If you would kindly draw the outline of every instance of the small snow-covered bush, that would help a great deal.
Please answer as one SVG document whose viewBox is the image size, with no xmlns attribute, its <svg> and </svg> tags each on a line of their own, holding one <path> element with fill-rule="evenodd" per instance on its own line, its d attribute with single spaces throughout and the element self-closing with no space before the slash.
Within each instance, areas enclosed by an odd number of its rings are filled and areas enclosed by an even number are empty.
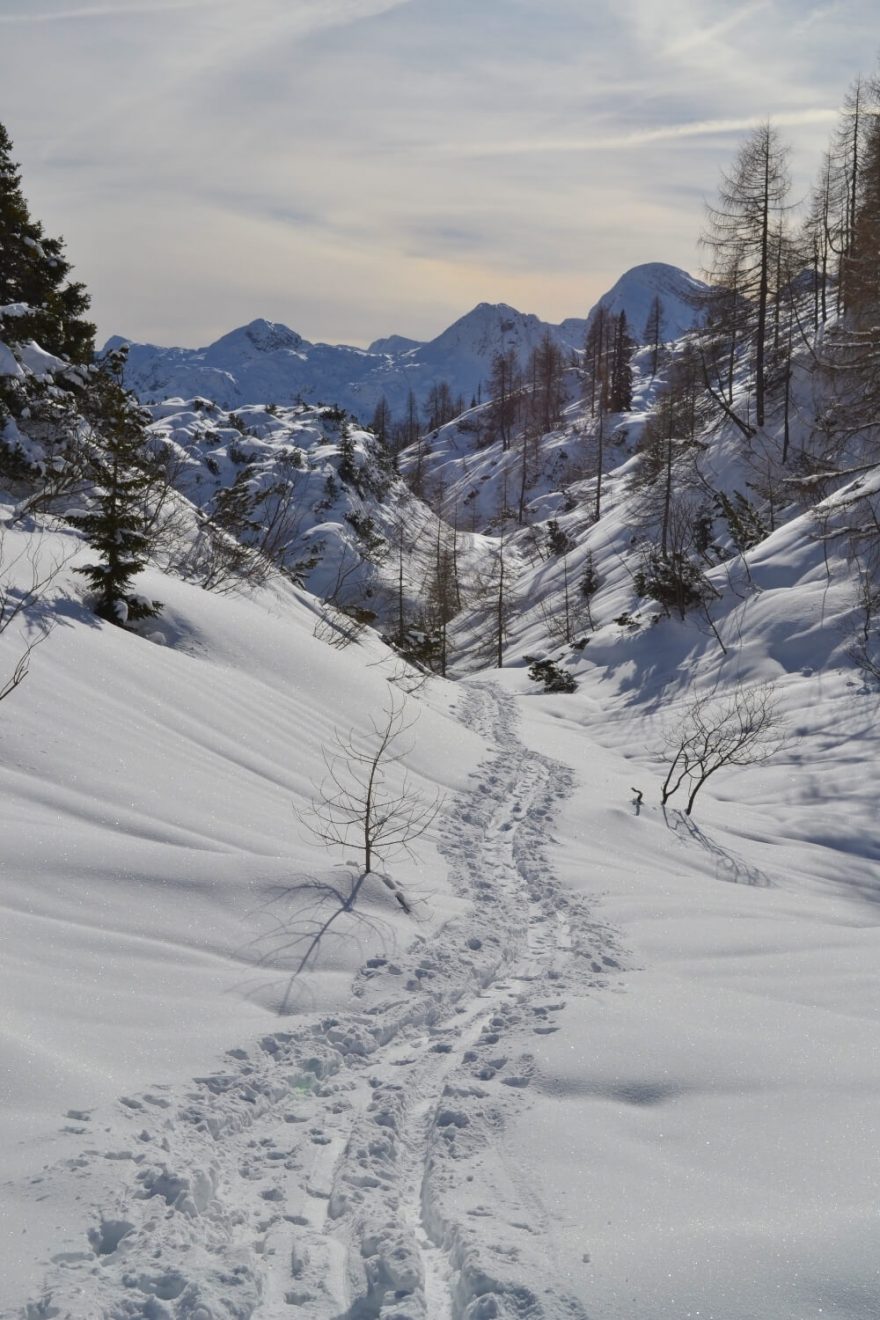
<svg viewBox="0 0 880 1320">
<path fill-rule="evenodd" d="M 553 661 L 532 659 L 529 670 L 529 677 L 532 681 L 544 683 L 544 693 L 570 693 L 577 690 L 578 684 L 571 673 L 563 669 Z"/>
</svg>

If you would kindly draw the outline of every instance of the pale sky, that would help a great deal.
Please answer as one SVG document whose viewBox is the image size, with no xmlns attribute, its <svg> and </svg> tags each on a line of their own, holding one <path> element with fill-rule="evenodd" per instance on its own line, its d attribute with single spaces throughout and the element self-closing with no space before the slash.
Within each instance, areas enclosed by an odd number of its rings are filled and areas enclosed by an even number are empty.
<svg viewBox="0 0 880 1320">
<path fill-rule="evenodd" d="M 703 205 L 750 124 L 770 116 L 792 143 L 796 186 L 806 193 L 849 81 L 874 70 L 880 35 L 876 0 L 282 0 L 0 0 L 0 119 L 11 134 L 32 211 L 51 235 L 63 234 L 76 273 L 91 291 L 100 340 L 110 334 L 196 347 L 257 316 L 284 322 L 309 339 L 363 344 L 392 332 L 428 339 L 479 301 L 506 302 L 552 321 L 583 314 L 626 268 L 645 261 L 667 261 L 697 272 Z"/>
</svg>

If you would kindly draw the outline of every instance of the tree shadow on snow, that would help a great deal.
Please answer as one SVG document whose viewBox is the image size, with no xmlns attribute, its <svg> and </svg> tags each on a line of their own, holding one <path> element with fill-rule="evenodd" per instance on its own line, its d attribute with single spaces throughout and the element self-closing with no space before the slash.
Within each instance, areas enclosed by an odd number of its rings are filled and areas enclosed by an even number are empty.
<svg viewBox="0 0 880 1320">
<path fill-rule="evenodd" d="M 769 888 L 774 884 L 767 874 L 730 850 L 723 847 L 704 833 L 692 819 L 679 810 L 662 807 L 666 826 L 678 837 L 684 841 L 691 839 L 700 845 L 714 860 L 716 867 L 716 877 L 726 882 L 754 887 Z"/>
<path fill-rule="evenodd" d="M 381 873 L 362 873 L 357 868 L 340 866 L 330 878 L 309 875 L 300 877 L 288 885 L 275 886 L 260 910 L 270 927 L 245 945 L 256 966 L 283 968 L 284 978 L 272 983 L 281 994 L 277 1012 L 281 1016 L 297 1011 L 311 996 L 304 978 L 307 972 L 316 970 L 319 961 L 328 962 L 334 949 L 360 945 L 367 939 L 371 947 L 380 946 L 386 951 L 395 944 L 394 933 L 389 923 L 356 905 L 366 881 L 382 881 Z M 260 991 L 265 992 L 266 984 L 261 982 Z"/>
</svg>

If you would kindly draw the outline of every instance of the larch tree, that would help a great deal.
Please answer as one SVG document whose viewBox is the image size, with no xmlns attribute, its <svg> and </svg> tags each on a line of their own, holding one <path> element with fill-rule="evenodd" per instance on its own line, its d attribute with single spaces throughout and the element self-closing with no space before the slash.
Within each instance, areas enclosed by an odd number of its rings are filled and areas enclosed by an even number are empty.
<svg viewBox="0 0 880 1320">
<path fill-rule="evenodd" d="M 709 207 L 702 242 L 708 254 L 707 276 L 723 298 L 734 292 L 736 314 L 747 308 L 757 428 L 765 425 L 768 363 L 768 347 L 772 330 L 771 314 L 773 301 L 779 294 L 774 280 L 778 262 L 777 244 L 785 239 L 783 222 L 788 211 L 790 180 L 787 162 L 788 149 L 781 143 L 776 129 L 769 122 L 757 126 L 741 146 L 731 169 L 723 173 L 716 204 Z"/>
<path fill-rule="evenodd" d="M 511 347 L 503 351 L 497 351 L 493 356 L 488 384 L 488 390 L 492 401 L 489 410 L 492 423 L 500 439 L 503 452 L 510 448 L 512 433 L 521 401 L 522 375 L 516 349 Z"/>
</svg>

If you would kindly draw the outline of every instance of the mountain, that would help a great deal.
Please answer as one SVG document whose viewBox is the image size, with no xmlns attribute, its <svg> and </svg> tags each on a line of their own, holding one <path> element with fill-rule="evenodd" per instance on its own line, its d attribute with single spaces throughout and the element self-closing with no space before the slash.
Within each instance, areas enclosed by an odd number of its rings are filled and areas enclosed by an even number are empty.
<svg viewBox="0 0 880 1320">
<path fill-rule="evenodd" d="M 660 297 L 663 311 L 662 338 L 668 342 L 678 339 L 696 327 L 701 315 L 701 302 L 710 288 L 705 283 L 677 267 L 663 263 L 647 263 L 635 267 L 626 272 L 590 311 L 587 321 L 589 326 L 601 306 L 616 316 L 625 311 L 630 335 L 638 344 L 646 343 L 644 330 L 654 297 Z"/>
<path fill-rule="evenodd" d="M 135 343 L 116 337 L 108 341 L 107 348 L 127 344 L 129 349 L 126 382 L 144 402 L 160 402 L 170 397 L 191 398 L 198 395 L 229 409 L 253 403 L 297 404 L 302 398 L 352 407 L 351 384 L 387 359 L 353 347 L 310 343 L 288 327 L 261 318 L 229 332 L 207 347 L 195 350 Z"/>
<path fill-rule="evenodd" d="M 494 353 L 515 346 L 522 362 L 547 332 L 568 352 L 581 345 L 586 321 L 572 318 L 558 327 L 502 304 L 481 303 L 430 342 L 423 343 L 395 335 L 376 341 L 367 349 L 310 342 L 286 326 L 259 318 L 226 334 L 206 347 L 194 350 L 177 347 L 166 348 L 113 337 L 105 347 L 129 346 L 126 382 L 145 403 L 156 403 L 172 397 L 204 397 L 226 408 L 265 403 L 293 405 L 304 399 L 341 406 L 366 423 L 384 395 L 395 415 L 404 414 L 410 389 L 421 407 L 432 387 L 445 379 L 454 395 L 469 397 L 479 393 L 489 375 Z"/>
<path fill-rule="evenodd" d="M 522 364 L 546 333 L 568 353 L 581 349 L 589 319 L 572 317 L 554 325 L 504 304 L 481 303 L 426 343 L 395 335 L 375 340 L 368 349 L 311 342 L 284 325 L 259 318 L 226 334 L 205 348 L 191 349 L 139 343 L 114 336 L 105 347 L 129 346 L 126 382 L 144 402 L 157 403 L 169 398 L 205 397 L 225 408 L 267 403 L 291 406 L 304 399 L 341 406 L 366 423 L 383 395 L 397 417 L 404 413 L 410 389 L 421 407 L 433 385 L 446 380 L 454 396 L 462 395 L 467 402 L 484 388 L 495 352 L 515 348 Z M 625 309 L 635 338 L 639 337 L 655 293 L 663 298 L 668 338 L 679 338 L 697 319 L 693 300 L 706 286 L 676 267 L 655 263 L 630 270 L 599 302 L 616 313 Z"/>
<path fill-rule="evenodd" d="M 396 354 L 420 347 L 425 341 L 416 340 L 399 335 L 394 334 L 375 340 L 368 346 L 368 352 L 380 354 Z"/>
</svg>

